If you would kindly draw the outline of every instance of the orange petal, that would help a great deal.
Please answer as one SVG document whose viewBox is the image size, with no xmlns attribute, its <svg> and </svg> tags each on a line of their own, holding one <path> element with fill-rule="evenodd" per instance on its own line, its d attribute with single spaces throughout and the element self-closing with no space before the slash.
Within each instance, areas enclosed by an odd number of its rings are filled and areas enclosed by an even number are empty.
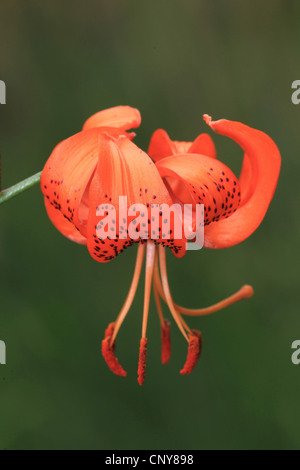
<svg viewBox="0 0 300 470">
<path fill-rule="evenodd" d="M 148 149 L 148 153 L 151 158 L 156 162 L 162 158 L 170 156 L 175 152 L 175 146 L 165 130 L 161 129 L 157 129 L 153 134 L 150 141 Z"/>
<path fill-rule="evenodd" d="M 70 239 L 71 241 L 86 245 L 86 239 L 70 221 L 58 210 L 54 206 L 50 204 L 49 200 L 45 198 L 44 203 L 45 201 L 45 206 L 49 217 L 54 226 L 66 237 Z"/>
<path fill-rule="evenodd" d="M 118 106 L 110 108 L 100 111 L 93 115 L 84 123 L 83 130 L 96 127 L 109 127 L 121 129 L 126 130 L 139 127 L 141 121 L 141 117 L 140 113 L 137 109 L 127 106 Z"/>
<path fill-rule="evenodd" d="M 241 205 L 244 205 L 249 199 L 253 193 L 254 190 L 256 185 L 256 180 L 253 176 L 252 166 L 251 161 L 248 156 L 249 155 L 245 154 L 243 160 L 243 162 L 241 172 L 239 179 L 240 186 L 241 190 Z"/>
<path fill-rule="evenodd" d="M 156 164 L 161 176 L 166 180 L 176 199 L 177 198 L 184 204 L 204 204 L 205 208 L 204 217 L 204 224 L 207 225 L 215 221 L 231 216 L 238 207 L 240 202 L 239 185 L 237 179 L 228 167 L 221 162 L 215 159 L 201 155 L 191 154 L 184 155 L 176 155 L 159 160 Z"/>
<path fill-rule="evenodd" d="M 51 205 L 53 208 L 61 213 L 63 217 L 58 216 L 54 217 L 51 210 L 51 219 L 56 227 L 64 234 L 70 235 L 70 233 L 66 226 L 65 220 L 70 222 L 84 237 L 86 233 L 86 227 L 88 208 L 88 200 L 86 191 L 91 177 L 97 164 L 98 156 L 98 137 L 101 131 L 97 128 L 81 132 L 63 141 L 56 146 L 46 163 L 41 176 L 41 189 L 48 202 L 47 206 Z"/>
<path fill-rule="evenodd" d="M 212 139 L 208 134 L 204 133 L 202 133 L 197 137 L 191 145 L 187 152 L 188 153 L 194 153 L 204 155 L 212 158 L 216 158 L 216 149 L 214 143 Z"/>
<path fill-rule="evenodd" d="M 102 133 L 99 137 L 99 156 L 97 168 L 90 184 L 89 197 L 90 208 L 88 222 L 88 248 L 91 255 L 96 261 L 106 262 L 112 259 L 125 248 L 135 241 L 140 241 L 157 235 L 157 242 L 162 241 L 161 218 L 152 222 L 151 211 L 153 204 L 158 207 L 162 204 L 172 205 L 172 201 L 164 184 L 152 160 L 126 137 L 113 138 Z M 138 207 L 134 215 L 128 215 L 127 221 L 122 222 L 123 218 L 119 204 L 119 196 L 127 197 L 126 215 L 131 206 L 143 204 L 146 210 L 141 212 Z M 98 235 L 106 215 L 99 213 L 99 209 L 116 211 L 112 221 L 113 226 L 103 227 L 103 231 L 109 231 L 102 238 Z M 140 219 L 136 226 L 137 237 L 134 241 L 127 232 L 127 228 L 136 217 Z M 184 245 L 184 241 L 176 241 L 174 247 L 170 240 L 165 240 L 166 245 L 172 246 L 175 253 L 181 257 L 181 249 Z M 157 221 L 159 225 L 158 232 L 153 235 L 153 226 Z"/>
<path fill-rule="evenodd" d="M 172 155 L 179 154 L 194 153 L 203 155 L 208 156 L 212 158 L 216 158 L 216 152 L 214 144 L 211 138 L 208 134 L 201 134 L 192 142 L 172 141 L 165 130 L 161 129 L 157 129 L 153 134 L 151 138 L 148 150 L 149 155 L 155 162 L 161 159 Z"/>
<path fill-rule="evenodd" d="M 245 167 L 242 172 L 241 179 L 241 183 L 247 195 L 246 199 L 241 206 L 232 217 L 210 225 L 205 232 L 205 246 L 211 248 L 223 248 L 232 246 L 239 243 L 251 235 L 261 223 L 265 215 L 276 188 L 280 170 L 281 160 L 279 151 L 276 145 L 271 138 L 261 131 L 251 128 L 241 123 L 226 120 L 212 121 L 210 117 L 205 114 L 204 119 L 209 126 L 216 132 L 231 138 L 240 145 L 246 154 Z"/>
</svg>

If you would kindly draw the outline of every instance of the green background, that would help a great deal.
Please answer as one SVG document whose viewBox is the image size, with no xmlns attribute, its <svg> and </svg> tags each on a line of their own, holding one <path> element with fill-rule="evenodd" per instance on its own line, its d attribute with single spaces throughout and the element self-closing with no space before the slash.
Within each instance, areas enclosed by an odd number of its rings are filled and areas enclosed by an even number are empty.
<svg viewBox="0 0 300 470">
<path fill-rule="evenodd" d="M 7 365 L 0 365 L 0 448 L 21 449 L 274 449 L 299 448 L 299 422 L 300 367 L 291 363 L 291 343 L 300 337 L 299 302 L 299 143 L 300 107 L 291 103 L 292 81 L 299 79 L 300 3 L 292 0 L 244 1 L 155 0 L 151 1 L 64 1 L 2 0 L 0 6 L 0 78 L 7 84 L 7 104 L 0 107 L 0 135 L 3 187 L 7 187 L 41 169 L 56 143 L 78 131 L 85 119 L 98 110 L 121 104 L 135 106 L 141 111 L 143 120 L 136 142 L 146 149 L 152 132 L 159 127 L 165 128 L 175 140 L 193 140 L 206 127 L 202 120 L 203 113 L 240 121 L 264 131 L 275 140 L 284 159 L 277 191 L 263 224 L 247 241 L 230 249 L 189 252 L 182 261 L 168 256 L 170 282 L 177 301 L 191 307 L 209 305 L 232 293 L 245 283 L 253 284 L 256 296 L 209 317 L 190 319 L 189 324 L 203 332 L 204 346 L 201 362 L 189 377 L 178 374 L 186 355 L 186 343 L 172 322 L 172 358 L 168 366 L 160 365 L 160 334 L 158 318 L 152 300 L 148 330 L 149 350 L 145 385 L 139 388 L 136 379 L 138 347 L 141 330 L 143 293 L 142 282 L 132 308 L 118 338 L 117 354 L 129 374 L 126 379 L 113 376 L 100 354 L 100 342 L 107 324 L 115 318 L 127 293 L 134 264 L 136 248 L 129 249 L 111 263 L 103 265 L 91 260 L 85 247 L 70 243 L 49 223 L 38 186 L 0 207 L 0 337 L 7 345 Z M 224 137 L 214 135 L 219 157 L 238 173 L 242 158 L 241 149 Z"/>
</svg>

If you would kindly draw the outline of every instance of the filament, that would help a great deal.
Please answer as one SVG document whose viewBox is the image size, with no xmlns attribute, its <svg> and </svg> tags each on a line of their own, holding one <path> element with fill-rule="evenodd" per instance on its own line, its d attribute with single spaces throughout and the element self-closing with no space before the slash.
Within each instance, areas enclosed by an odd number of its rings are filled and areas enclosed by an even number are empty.
<svg viewBox="0 0 300 470">
<path fill-rule="evenodd" d="M 131 306 L 136 293 L 137 288 L 140 276 L 144 258 L 145 252 L 145 244 L 140 243 L 138 247 L 136 262 L 134 273 L 129 291 L 127 297 L 119 314 L 115 322 L 115 326 L 110 342 L 111 346 L 113 344 L 120 328 Z"/>
<path fill-rule="evenodd" d="M 147 243 L 146 265 L 145 276 L 145 281 L 144 304 L 143 315 L 142 334 L 142 338 L 146 338 L 146 333 L 148 318 L 149 307 L 150 301 L 151 288 L 154 268 L 155 256 L 156 247 L 153 240 L 148 240 Z"/>
<path fill-rule="evenodd" d="M 165 248 L 159 245 L 159 256 L 161 276 L 162 281 L 162 285 L 164 296 L 164 298 L 177 325 L 183 335 L 188 342 L 189 340 L 188 336 L 185 330 L 185 327 L 189 334 L 191 331 L 187 326 L 182 324 L 181 316 L 177 311 L 173 301 L 169 286 L 167 274 Z"/>
</svg>

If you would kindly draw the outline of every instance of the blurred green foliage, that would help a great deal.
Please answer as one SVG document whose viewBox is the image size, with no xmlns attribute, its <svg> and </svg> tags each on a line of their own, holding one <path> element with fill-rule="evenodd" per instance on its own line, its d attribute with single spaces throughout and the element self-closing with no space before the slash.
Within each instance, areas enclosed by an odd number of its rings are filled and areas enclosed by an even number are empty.
<svg viewBox="0 0 300 470">
<path fill-rule="evenodd" d="M 158 318 L 152 301 L 148 334 L 149 348 L 146 380 L 142 389 L 137 384 L 136 371 L 142 316 L 143 284 L 118 338 L 117 352 L 121 362 L 128 371 L 127 379 L 116 377 L 109 371 L 100 354 L 100 342 L 107 324 L 115 318 L 127 293 L 137 249 L 132 248 L 107 265 L 98 264 L 89 257 L 86 249 L 63 238 L 49 222 L 38 187 L 3 205 L 0 210 L 0 338 L 7 344 L 7 365 L 0 365 L 0 449 L 278 449 L 299 448 L 299 411 L 300 367 L 291 363 L 291 342 L 300 337 L 299 302 L 299 143 L 300 108 L 291 103 L 291 82 L 299 78 L 300 3 L 295 0 L 239 1 L 155 0 L 151 2 L 132 0 L 42 1 L 2 0 L 0 6 L 0 77 L 7 85 L 7 104 L 0 107 L 3 187 L 7 187 L 40 170 L 56 143 L 79 130 L 87 117 L 97 111 L 114 105 L 127 104 L 139 108 L 143 118 L 136 142 L 146 150 L 152 131 L 163 126 L 175 140 L 192 140 L 205 129 L 201 114 L 238 120 L 267 132 L 278 144 L 284 160 L 277 192 L 263 224 L 252 237 L 238 246 L 226 250 L 191 252 L 181 261 L 168 256 L 170 280 L 177 302 L 192 306 L 206 306 L 232 293 L 245 283 L 253 284 L 256 296 L 210 317 L 192 319 L 189 324 L 202 330 L 204 338 L 203 356 L 194 373 L 186 377 L 178 375 L 186 355 L 186 344 L 172 323 L 172 357 L 169 366 L 160 365 L 160 335 Z M 225 137 L 214 136 L 219 156 L 238 173 L 243 152 Z"/>
</svg>

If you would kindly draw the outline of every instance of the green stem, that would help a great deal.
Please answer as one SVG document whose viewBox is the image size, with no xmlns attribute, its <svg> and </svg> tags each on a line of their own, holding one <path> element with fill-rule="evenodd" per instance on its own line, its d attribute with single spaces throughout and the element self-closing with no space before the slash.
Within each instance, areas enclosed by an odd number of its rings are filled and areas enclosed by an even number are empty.
<svg viewBox="0 0 300 470">
<path fill-rule="evenodd" d="M 32 187 L 40 182 L 41 172 L 39 172 L 7 189 L 4 190 L 0 192 L 0 204 L 1 204 L 21 193 L 26 190 Z"/>
</svg>

